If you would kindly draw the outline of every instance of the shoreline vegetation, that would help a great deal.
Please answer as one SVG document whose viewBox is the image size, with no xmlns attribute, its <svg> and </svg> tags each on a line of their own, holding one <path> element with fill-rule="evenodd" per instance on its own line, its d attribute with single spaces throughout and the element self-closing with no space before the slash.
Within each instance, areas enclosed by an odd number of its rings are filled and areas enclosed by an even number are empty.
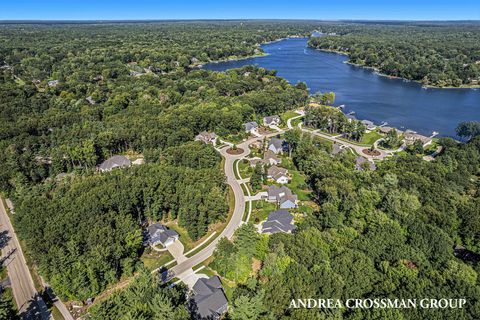
<svg viewBox="0 0 480 320">
<path fill-rule="evenodd" d="M 480 84 L 476 85 L 463 85 L 458 87 L 452 86 L 443 86 L 443 87 L 431 85 L 427 85 L 418 80 L 415 80 L 386 74 L 381 72 L 378 68 L 352 62 L 349 60 L 342 62 L 356 67 L 363 68 L 369 70 L 373 72 L 377 75 L 391 79 L 395 79 L 402 80 L 406 82 L 415 82 L 423 86 L 421 88 L 436 89 L 476 89 L 480 88 Z M 351 57 L 347 52 L 329 49 L 325 49 L 308 46 L 309 48 L 320 51 L 324 52 L 337 54 L 345 56 L 349 58 Z"/>
</svg>

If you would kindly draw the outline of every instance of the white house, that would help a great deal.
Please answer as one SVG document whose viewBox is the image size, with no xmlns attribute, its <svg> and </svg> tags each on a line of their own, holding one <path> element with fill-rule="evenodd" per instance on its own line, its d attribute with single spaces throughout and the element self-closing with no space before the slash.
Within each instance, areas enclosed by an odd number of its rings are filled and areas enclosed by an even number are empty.
<svg viewBox="0 0 480 320">
<path fill-rule="evenodd" d="M 272 115 L 274 116 L 268 116 L 263 118 L 263 122 L 265 126 L 276 126 L 280 124 L 280 117 L 276 115 Z"/>
<path fill-rule="evenodd" d="M 254 135 L 258 133 L 258 124 L 254 121 L 250 122 L 248 122 L 244 124 L 245 130 L 245 132 L 249 133 L 254 134 Z"/>
<path fill-rule="evenodd" d="M 268 150 L 272 151 L 275 154 L 279 154 L 283 152 L 283 148 L 284 140 L 276 138 L 272 138 L 269 142 L 268 146 Z"/>
<path fill-rule="evenodd" d="M 276 182 L 281 184 L 285 184 L 289 182 L 290 179 L 288 175 L 288 170 L 283 168 L 278 167 L 274 165 L 269 168 L 268 169 L 267 173 L 267 177 L 274 180 Z"/>
<path fill-rule="evenodd" d="M 210 143 L 211 143 L 215 146 L 216 145 L 218 136 L 213 132 L 210 132 L 204 131 L 200 133 L 195 137 L 195 141 L 201 141 L 207 144 Z"/>
</svg>

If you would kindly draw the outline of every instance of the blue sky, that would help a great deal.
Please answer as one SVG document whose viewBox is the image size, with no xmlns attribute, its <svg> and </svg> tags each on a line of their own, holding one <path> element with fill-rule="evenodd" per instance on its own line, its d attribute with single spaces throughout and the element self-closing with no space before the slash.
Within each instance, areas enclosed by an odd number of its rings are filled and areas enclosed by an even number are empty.
<svg viewBox="0 0 480 320">
<path fill-rule="evenodd" d="M 127 19 L 219 19 L 256 18 L 325 19 L 371 19 L 394 20 L 480 20 L 480 0 L 381 0 L 332 0 L 328 1 L 320 0 L 314 1 L 296 0 L 292 1 L 278 0 L 239 0 L 235 1 L 225 0 L 204 1 L 186 0 L 167 1 L 163 0 L 137 0 L 133 1 L 119 0 L 22 0 L 0 0 L 0 20 L 104 20 Z"/>
</svg>

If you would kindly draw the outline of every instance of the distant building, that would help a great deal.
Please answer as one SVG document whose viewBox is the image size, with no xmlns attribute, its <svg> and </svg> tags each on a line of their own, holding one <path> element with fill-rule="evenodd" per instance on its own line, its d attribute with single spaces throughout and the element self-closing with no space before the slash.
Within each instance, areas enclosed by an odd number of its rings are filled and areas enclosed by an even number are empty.
<svg viewBox="0 0 480 320">
<path fill-rule="evenodd" d="M 267 201 L 277 203 L 281 209 L 289 209 L 296 208 L 297 206 L 298 197 L 294 194 L 293 194 L 291 190 L 285 186 L 278 187 L 276 186 L 270 186 L 267 190 Z"/>
<path fill-rule="evenodd" d="M 264 162 L 270 165 L 277 165 L 281 163 L 281 159 L 277 157 L 275 153 L 273 151 L 269 150 L 266 151 L 264 155 Z"/>
<path fill-rule="evenodd" d="M 379 132 L 382 134 L 386 134 L 385 135 L 391 132 L 394 128 L 387 126 L 383 126 L 379 128 Z"/>
<path fill-rule="evenodd" d="M 200 278 L 193 287 L 193 300 L 196 305 L 196 310 L 199 316 L 203 319 L 219 319 L 222 315 L 228 311 L 228 302 L 219 277 L 217 276 L 213 276 L 209 278 Z"/>
<path fill-rule="evenodd" d="M 356 159 L 355 169 L 360 171 L 364 170 L 365 167 L 369 169 L 370 170 L 376 170 L 376 166 L 374 162 L 372 161 L 370 161 L 365 158 L 361 156 L 360 156 L 356 158 Z"/>
<path fill-rule="evenodd" d="M 283 139 L 273 138 L 269 141 L 268 147 L 268 151 L 269 150 L 276 154 L 279 154 L 283 152 L 283 146 L 285 141 Z"/>
<path fill-rule="evenodd" d="M 289 182 L 290 179 L 288 175 L 288 170 L 283 168 L 278 167 L 274 165 L 267 169 L 267 177 L 274 180 L 276 182 L 281 184 L 285 184 Z"/>
<path fill-rule="evenodd" d="M 102 172 L 107 172 L 119 167 L 129 167 L 131 166 L 131 162 L 127 157 L 119 155 L 117 155 L 109 158 L 99 165 L 98 169 Z"/>
<path fill-rule="evenodd" d="M 263 124 L 266 126 L 272 126 L 272 125 L 276 126 L 280 124 L 280 117 L 276 115 L 272 115 L 274 116 L 268 116 L 263 118 Z"/>
<path fill-rule="evenodd" d="M 272 234 L 282 232 L 286 233 L 290 233 L 296 228 L 293 224 L 293 215 L 286 210 L 278 210 L 270 212 L 270 213 L 266 221 L 262 225 L 261 233 L 268 234 Z"/>
<path fill-rule="evenodd" d="M 214 146 L 216 145 L 218 136 L 213 132 L 210 132 L 204 131 L 200 133 L 195 137 L 195 141 L 201 141 L 208 144 L 208 143 L 212 143 Z"/>
<path fill-rule="evenodd" d="M 59 84 L 59 80 L 51 80 L 47 82 L 48 86 L 53 87 L 57 86 Z"/>
<path fill-rule="evenodd" d="M 88 102 L 92 105 L 96 104 L 95 103 L 94 99 L 90 96 L 89 96 L 86 98 L 87 102 Z"/>
<path fill-rule="evenodd" d="M 255 134 L 253 133 L 257 133 L 258 128 L 258 124 L 254 121 L 250 122 L 248 122 L 244 124 L 245 130 L 245 132 Z"/>
<path fill-rule="evenodd" d="M 178 240 L 179 235 L 176 231 L 169 229 L 165 226 L 159 223 L 151 225 L 147 227 L 147 238 L 146 243 L 153 246 L 160 244 L 164 247 L 166 247 L 171 244 Z"/>
</svg>

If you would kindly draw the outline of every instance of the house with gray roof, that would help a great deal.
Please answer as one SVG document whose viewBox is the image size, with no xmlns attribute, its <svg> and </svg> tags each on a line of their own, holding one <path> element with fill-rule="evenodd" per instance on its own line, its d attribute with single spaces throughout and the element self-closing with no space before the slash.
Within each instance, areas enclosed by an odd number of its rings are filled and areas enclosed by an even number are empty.
<svg viewBox="0 0 480 320">
<path fill-rule="evenodd" d="M 196 313 L 203 319 L 219 319 L 222 315 L 228 311 L 228 302 L 219 277 L 217 276 L 213 276 L 209 278 L 200 278 L 193 287 L 193 301 L 196 306 Z"/>
<path fill-rule="evenodd" d="M 273 151 L 269 150 L 267 150 L 264 155 L 264 162 L 270 165 L 277 165 L 281 163 L 281 159 L 277 157 L 275 153 Z"/>
<path fill-rule="evenodd" d="M 278 187 L 276 186 L 269 186 L 267 190 L 267 201 L 277 203 L 280 209 L 292 209 L 297 207 L 298 198 L 297 195 L 293 194 L 291 190 L 285 186 Z"/>
<path fill-rule="evenodd" d="M 200 133 L 195 137 L 195 141 L 201 141 L 207 144 L 210 143 L 212 143 L 215 147 L 217 140 L 218 136 L 213 132 L 210 132 L 204 131 Z"/>
<path fill-rule="evenodd" d="M 288 175 L 288 170 L 284 168 L 278 167 L 274 165 L 267 169 L 267 178 L 273 179 L 276 183 L 284 184 L 288 183 L 290 179 Z"/>
<path fill-rule="evenodd" d="M 53 87 L 57 86 L 59 84 L 59 80 L 51 80 L 47 82 L 48 86 Z"/>
<path fill-rule="evenodd" d="M 109 158 L 103 162 L 98 166 L 98 169 L 102 172 L 107 172 L 113 170 L 114 168 L 125 167 L 129 167 L 131 166 L 131 162 L 127 157 L 119 155 L 116 155 Z"/>
<path fill-rule="evenodd" d="M 270 126 L 275 125 L 275 126 L 280 124 L 280 117 L 278 115 L 274 115 L 272 116 L 268 116 L 263 118 L 263 122 L 265 126 Z"/>
<path fill-rule="evenodd" d="M 256 167 L 257 164 L 264 165 L 264 161 L 260 158 L 258 157 L 254 157 L 249 159 L 250 167 Z"/>
<path fill-rule="evenodd" d="M 164 248 L 178 240 L 179 235 L 176 231 L 169 229 L 165 226 L 159 223 L 155 223 L 147 227 L 146 244 L 154 246 L 161 244 Z"/>
<path fill-rule="evenodd" d="M 258 124 L 254 121 L 252 121 L 244 124 L 245 130 L 245 132 L 250 133 L 257 133 L 258 128 Z"/>
<path fill-rule="evenodd" d="M 271 138 L 268 145 L 268 150 L 272 151 L 275 154 L 279 154 L 283 152 L 283 146 L 285 142 L 285 140 L 276 138 Z"/>
<path fill-rule="evenodd" d="M 360 156 L 356 158 L 355 170 L 363 171 L 366 168 L 373 171 L 374 170 L 376 170 L 376 166 L 374 162 L 372 161 L 367 160 L 365 157 Z"/>
<path fill-rule="evenodd" d="M 290 233 L 296 228 L 293 224 L 293 215 L 286 210 L 277 210 L 269 213 L 267 220 L 262 224 L 261 233 L 266 234 L 272 234 L 282 232 L 286 233 Z"/>
</svg>

